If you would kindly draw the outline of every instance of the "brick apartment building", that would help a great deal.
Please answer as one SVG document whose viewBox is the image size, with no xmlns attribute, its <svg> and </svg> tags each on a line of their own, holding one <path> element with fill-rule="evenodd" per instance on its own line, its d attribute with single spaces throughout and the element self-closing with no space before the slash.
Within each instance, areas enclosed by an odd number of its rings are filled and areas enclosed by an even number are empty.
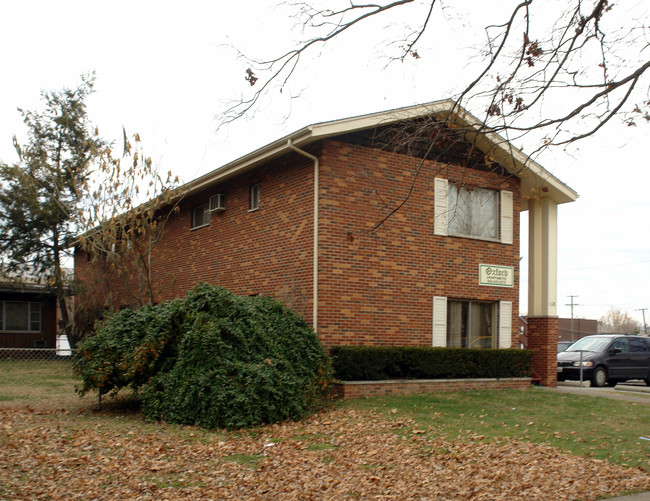
<svg viewBox="0 0 650 501">
<path fill-rule="evenodd" d="M 544 384 L 554 384 L 557 331 L 556 302 L 556 229 L 558 204 L 575 201 L 576 193 L 498 136 L 480 132 L 480 122 L 449 100 L 308 126 L 188 183 L 177 213 L 166 224 L 163 238 L 157 243 L 151 261 L 157 302 L 181 296 L 201 280 L 222 286 L 240 295 L 268 294 L 280 299 L 314 327 L 325 346 L 355 344 L 510 348 L 518 332 L 519 260 L 519 220 L 521 211 L 528 211 L 530 220 L 529 321 L 530 346 L 536 350 L 534 365 Z M 87 255 L 76 249 L 75 276 L 87 284 L 87 291 L 77 302 L 114 294 L 127 298 L 119 283 L 98 275 L 98 267 L 89 266 Z"/>
</svg>

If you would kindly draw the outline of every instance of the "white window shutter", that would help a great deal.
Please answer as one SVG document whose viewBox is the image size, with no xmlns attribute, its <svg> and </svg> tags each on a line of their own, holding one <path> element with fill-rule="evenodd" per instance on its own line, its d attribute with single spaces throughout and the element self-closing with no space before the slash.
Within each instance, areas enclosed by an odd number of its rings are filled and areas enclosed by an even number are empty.
<svg viewBox="0 0 650 501">
<path fill-rule="evenodd" d="M 513 244 L 513 193 L 510 191 L 501 191 L 501 242 L 505 244 Z"/>
<path fill-rule="evenodd" d="M 499 331 L 498 348 L 512 348 L 512 302 L 508 301 L 500 301 L 499 314 Z"/>
<path fill-rule="evenodd" d="M 448 231 L 448 183 L 447 179 L 440 178 L 436 177 L 434 187 L 434 234 L 439 235 L 447 235 Z"/>
<path fill-rule="evenodd" d="M 446 347 L 447 329 L 447 297 L 433 297 L 433 323 L 432 346 L 437 347 Z"/>
</svg>

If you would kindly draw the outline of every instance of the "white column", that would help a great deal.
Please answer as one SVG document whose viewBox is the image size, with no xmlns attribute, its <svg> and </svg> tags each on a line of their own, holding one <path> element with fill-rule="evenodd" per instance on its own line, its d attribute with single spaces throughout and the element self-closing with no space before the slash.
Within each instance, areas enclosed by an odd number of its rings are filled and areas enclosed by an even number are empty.
<svg viewBox="0 0 650 501">
<path fill-rule="evenodd" d="M 549 198 L 529 202 L 529 271 L 528 316 L 557 316 L 557 203 Z"/>
</svg>

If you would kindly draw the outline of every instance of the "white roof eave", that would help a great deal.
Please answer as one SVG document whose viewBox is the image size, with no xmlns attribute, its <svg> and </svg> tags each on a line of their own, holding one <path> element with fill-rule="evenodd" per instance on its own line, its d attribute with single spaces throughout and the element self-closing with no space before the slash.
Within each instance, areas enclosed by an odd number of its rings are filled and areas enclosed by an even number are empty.
<svg viewBox="0 0 650 501">
<path fill-rule="evenodd" d="M 513 174 L 522 180 L 522 210 L 527 210 L 527 201 L 530 197 L 539 196 L 550 197 L 559 204 L 574 201 L 578 198 L 577 193 L 496 133 L 480 131 L 481 122 L 466 111 L 458 108 L 454 100 L 443 100 L 424 104 L 310 125 L 258 149 L 188 183 L 183 187 L 188 194 L 195 193 L 285 154 L 291 151 L 290 143 L 302 147 L 327 138 L 407 120 L 434 115 L 446 115 L 444 118 L 471 129 L 467 134 L 468 138 L 475 140 L 477 147 L 486 154 L 491 156 Z"/>
</svg>

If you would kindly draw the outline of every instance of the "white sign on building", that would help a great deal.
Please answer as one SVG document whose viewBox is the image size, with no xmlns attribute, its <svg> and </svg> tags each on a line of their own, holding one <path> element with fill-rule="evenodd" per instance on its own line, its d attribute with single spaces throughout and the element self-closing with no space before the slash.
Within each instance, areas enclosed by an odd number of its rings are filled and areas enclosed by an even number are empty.
<svg viewBox="0 0 650 501">
<path fill-rule="evenodd" d="M 479 264 L 479 285 L 501 287 L 514 287 L 514 268 L 512 267 L 486 264 Z"/>
</svg>

